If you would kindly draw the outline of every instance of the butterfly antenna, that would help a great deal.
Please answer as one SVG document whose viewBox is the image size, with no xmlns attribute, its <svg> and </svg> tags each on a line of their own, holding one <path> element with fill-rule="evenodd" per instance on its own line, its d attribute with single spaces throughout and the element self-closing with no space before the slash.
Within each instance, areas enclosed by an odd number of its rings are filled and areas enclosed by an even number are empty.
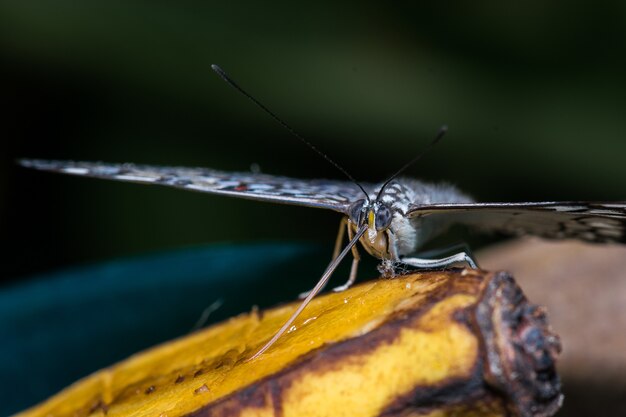
<svg viewBox="0 0 626 417">
<path fill-rule="evenodd" d="M 408 168 L 416 162 L 425 154 L 435 145 L 442 139 L 447 132 L 448 128 L 446 125 L 442 125 L 437 134 L 433 140 L 417 155 L 411 160 L 404 165 L 384 182 L 377 195 L 376 200 L 380 198 L 384 190 L 389 183 Z"/>
<path fill-rule="evenodd" d="M 300 140 L 310 148 L 321 156 L 339 170 L 351 181 L 358 186 L 365 195 L 369 203 L 369 196 L 365 190 L 346 170 L 307 140 L 298 133 L 264 105 L 241 87 L 221 69 L 218 65 L 212 64 L 211 67 L 221 78 L 267 113 L 276 121 L 280 124 L 294 136 Z"/>
<path fill-rule="evenodd" d="M 314 288 L 309 293 L 296 310 L 270 340 L 247 361 L 253 360 L 261 355 L 266 351 L 290 328 L 292 324 L 310 302 L 324 287 L 339 264 L 357 242 L 367 229 L 367 225 L 362 225 L 357 231 L 355 235 L 345 248 L 342 251 L 329 265 L 324 273 Z"/>
</svg>

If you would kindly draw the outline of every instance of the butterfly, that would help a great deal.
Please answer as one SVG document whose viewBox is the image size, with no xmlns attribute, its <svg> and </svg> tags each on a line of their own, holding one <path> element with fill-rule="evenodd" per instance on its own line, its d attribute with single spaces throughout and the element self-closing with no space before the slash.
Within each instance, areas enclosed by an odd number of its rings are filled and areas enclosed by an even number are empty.
<svg viewBox="0 0 626 417">
<path fill-rule="evenodd" d="M 342 215 L 340 231 L 336 243 L 332 262 L 314 289 L 309 292 L 298 310 L 286 324 L 276 339 L 287 329 L 312 298 L 322 290 L 339 262 L 352 250 L 354 258 L 348 282 L 335 290 L 345 290 L 354 282 L 359 258 L 355 243 L 359 242 L 368 253 L 392 265 L 405 265 L 420 268 L 443 268 L 459 262 L 465 262 L 476 268 L 475 262 L 465 251 L 439 260 L 410 257 L 428 241 L 454 224 L 465 224 L 486 231 L 495 231 L 513 234 L 528 234 L 557 239 L 571 238 L 591 242 L 609 243 L 613 242 L 626 243 L 626 202 L 532 202 L 510 203 L 478 203 L 451 185 L 431 184 L 408 178 L 397 178 L 386 184 L 362 184 L 364 192 L 351 181 L 305 180 L 248 172 L 225 172 L 204 168 L 163 167 L 142 165 L 38 160 L 21 160 L 20 164 L 29 168 L 83 176 L 166 186 L 207 193 L 271 202 L 334 210 Z M 345 232 L 350 238 L 350 244 L 340 251 Z"/>
<path fill-rule="evenodd" d="M 427 269 L 444 268 L 459 263 L 465 263 L 474 268 L 478 267 L 475 261 L 467 252 L 461 252 L 439 259 L 426 259 L 413 256 L 424 244 L 455 224 L 464 224 L 485 231 L 494 231 L 512 234 L 531 234 L 546 238 L 563 239 L 569 238 L 598 243 L 626 243 L 626 202 L 588 202 L 584 201 L 558 202 L 478 203 L 452 185 L 432 184 L 398 176 L 419 158 L 420 154 L 385 181 L 377 184 L 359 184 L 344 170 L 300 136 L 264 106 L 244 91 L 218 68 L 214 66 L 219 75 L 267 112 L 286 128 L 347 175 L 350 181 L 330 180 L 306 180 L 249 172 L 226 172 L 205 168 L 165 167 L 129 164 L 116 164 L 25 159 L 18 162 L 25 167 L 68 174 L 146 184 L 152 184 L 261 201 L 334 210 L 342 216 L 332 260 L 315 287 L 303 295 L 303 301 L 283 326 L 249 360 L 255 359 L 272 346 L 288 329 L 313 298 L 322 290 L 341 261 L 352 251 L 353 260 L 348 281 L 334 291 L 344 291 L 355 282 L 360 257 L 357 247 L 357 242 L 371 255 L 381 260 L 384 272 L 393 273 L 397 267 L 411 267 Z M 444 134 L 444 128 L 428 147 L 438 142 Z M 346 233 L 350 242 L 341 249 Z"/>
</svg>

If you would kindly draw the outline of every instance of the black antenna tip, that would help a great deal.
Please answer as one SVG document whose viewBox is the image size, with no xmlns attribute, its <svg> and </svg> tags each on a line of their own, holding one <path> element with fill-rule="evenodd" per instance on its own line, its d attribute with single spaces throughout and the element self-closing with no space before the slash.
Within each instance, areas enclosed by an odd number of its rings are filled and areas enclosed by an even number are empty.
<svg viewBox="0 0 626 417">
<path fill-rule="evenodd" d="M 213 71 L 217 73 L 221 77 L 225 79 L 227 78 L 225 73 L 219 66 L 215 64 L 211 64 L 211 67 Z"/>
<path fill-rule="evenodd" d="M 448 126 L 446 125 L 442 125 L 439 130 L 436 136 L 433 141 L 429 146 L 429 147 L 437 143 L 444 137 L 448 130 Z"/>
</svg>

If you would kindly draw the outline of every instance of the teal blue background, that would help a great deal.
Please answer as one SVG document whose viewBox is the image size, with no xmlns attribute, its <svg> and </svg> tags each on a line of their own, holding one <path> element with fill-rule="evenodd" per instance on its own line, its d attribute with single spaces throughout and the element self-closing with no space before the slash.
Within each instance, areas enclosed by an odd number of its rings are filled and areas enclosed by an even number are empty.
<svg viewBox="0 0 626 417">
<path fill-rule="evenodd" d="M 102 264 L 71 269 L 34 277 L 26 283 L 0 288 L 0 415 L 8 415 L 44 399 L 80 378 L 155 344 L 189 333 L 207 307 L 219 300 L 222 305 L 208 317 L 208 324 L 251 310 L 254 305 L 263 308 L 282 301 L 295 299 L 297 294 L 313 287 L 331 255 L 321 246 L 300 244 L 230 245 L 203 247 L 107 262 Z M 337 285 L 346 277 L 347 270 L 342 268 L 333 282 Z M 362 268 L 362 277 L 374 276 L 370 264 Z"/>
</svg>

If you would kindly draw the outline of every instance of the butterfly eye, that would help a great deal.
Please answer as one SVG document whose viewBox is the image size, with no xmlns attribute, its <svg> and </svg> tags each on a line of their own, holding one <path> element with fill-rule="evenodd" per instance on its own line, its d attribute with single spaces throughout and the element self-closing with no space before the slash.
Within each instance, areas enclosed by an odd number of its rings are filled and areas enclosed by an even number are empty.
<svg viewBox="0 0 626 417">
<path fill-rule="evenodd" d="M 360 225 L 363 223 L 365 216 L 364 217 L 365 211 L 364 207 L 365 203 L 365 199 L 361 199 L 352 204 L 349 209 L 350 221 L 358 225 Z"/>
<path fill-rule="evenodd" d="M 377 231 L 381 231 L 387 229 L 390 225 L 392 218 L 391 210 L 385 205 L 380 205 L 376 212 L 375 223 Z"/>
</svg>

